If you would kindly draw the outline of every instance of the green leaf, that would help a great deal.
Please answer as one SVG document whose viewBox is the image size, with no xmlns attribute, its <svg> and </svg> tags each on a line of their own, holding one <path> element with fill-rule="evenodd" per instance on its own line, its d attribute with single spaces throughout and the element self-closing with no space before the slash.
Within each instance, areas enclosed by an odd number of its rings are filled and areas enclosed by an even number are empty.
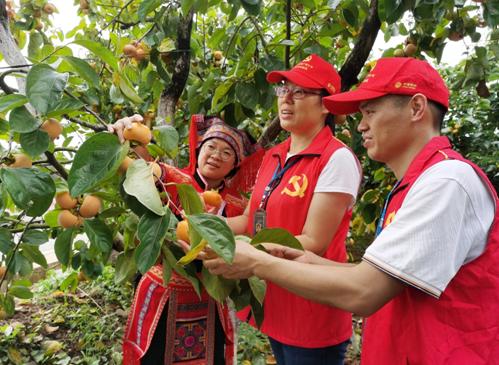
<svg viewBox="0 0 499 365">
<path fill-rule="evenodd" d="M 243 7 L 246 11 L 249 14 L 255 16 L 259 15 L 261 8 L 261 0 L 240 0 Z"/>
<path fill-rule="evenodd" d="M 43 37 L 41 33 L 37 31 L 33 30 L 29 33 L 28 53 L 28 57 L 31 59 L 36 59 L 36 56 L 40 49 L 43 44 Z"/>
<path fill-rule="evenodd" d="M 191 248 L 183 257 L 178 260 L 177 264 L 185 266 L 195 260 L 201 251 L 206 247 L 207 243 L 207 241 L 203 239 L 200 243 L 195 246 L 191 246 Z"/>
<path fill-rule="evenodd" d="M 32 246 L 24 244 L 21 245 L 22 250 L 22 254 L 26 257 L 32 262 L 36 263 L 42 267 L 46 269 L 48 265 L 45 256 L 41 253 L 39 248 L 36 246 Z"/>
<path fill-rule="evenodd" d="M 144 102 L 137 93 L 131 84 L 130 81 L 128 81 L 124 75 L 120 75 L 119 80 L 119 87 L 124 96 L 125 96 L 133 102 L 137 104 L 140 104 Z"/>
<path fill-rule="evenodd" d="M 68 74 L 63 74 L 59 73 L 49 66 L 45 64 L 39 64 L 32 67 L 27 76 L 26 85 L 26 94 L 32 106 L 41 114 L 45 114 L 53 109 L 61 97 L 68 79 Z"/>
<path fill-rule="evenodd" d="M 28 133 L 22 133 L 20 136 L 20 143 L 22 147 L 30 156 L 35 157 L 48 150 L 50 143 L 50 138 L 46 132 L 39 129 L 37 129 Z"/>
<path fill-rule="evenodd" d="M 179 135 L 177 131 L 173 126 L 169 125 L 162 126 L 156 127 L 153 130 L 154 137 L 158 145 L 172 158 L 176 156 L 178 151 Z"/>
<path fill-rule="evenodd" d="M 217 107 L 221 107 L 218 105 L 220 100 L 228 93 L 234 82 L 233 80 L 229 79 L 217 87 L 214 93 L 212 101 L 211 109 L 213 110 L 217 110 Z"/>
<path fill-rule="evenodd" d="M 76 111 L 80 109 L 84 106 L 84 103 L 76 99 L 68 97 L 63 96 L 50 112 L 47 113 L 47 117 L 54 117 L 69 113 Z"/>
<path fill-rule="evenodd" d="M 223 278 L 222 276 L 212 275 L 203 265 L 201 280 L 205 288 L 209 295 L 220 303 L 222 303 L 229 295 L 236 285 L 236 281 Z"/>
<path fill-rule="evenodd" d="M 8 229 L 4 228 L 0 228 L 0 252 L 6 255 L 9 253 L 12 248 L 14 248 L 14 244 L 12 241 L 12 235 Z"/>
<path fill-rule="evenodd" d="M 266 289 L 266 281 L 262 280 L 255 276 L 251 276 L 253 277 L 248 278 L 249 285 L 254 296 L 258 301 L 262 306 L 265 295 Z"/>
<path fill-rule="evenodd" d="M 109 227 L 105 223 L 105 222 L 98 218 L 91 219 L 84 219 L 84 230 L 92 245 L 98 248 L 99 251 L 105 255 L 111 251 L 113 244 L 113 235 Z"/>
<path fill-rule="evenodd" d="M 260 328 L 263 322 L 264 314 L 263 306 L 260 304 L 254 295 L 252 295 L 250 300 L 250 304 L 252 315 L 258 328 Z"/>
<path fill-rule="evenodd" d="M 116 260 L 115 267 L 115 275 L 114 279 L 115 283 L 120 284 L 125 282 L 131 280 L 137 271 L 137 267 L 134 258 L 134 251 L 127 251 L 125 252 L 121 252 L 118 256 Z"/>
<path fill-rule="evenodd" d="M 59 227 L 58 221 L 59 210 L 51 210 L 49 211 L 43 215 L 43 218 L 45 222 L 50 228 L 54 228 Z"/>
<path fill-rule="evenodd" d="M 41 124 L 41 120 L 34 118 L 32 114 L 28 111 L 26 107 L 22 106 L 14 109 L 10 112 L 9 118 L 9 122 L 11 131 L 22 133 L 28 133 L 33 131 L 37 129 Z"/>
<path fill-rule="evenodd" d="M 126 173 L 126 177 L 123 183 L 123 188 L 126 193 L 134 197 L 144 206 L 154 213 L 160 216 L 165 214 L 160 197 L 155 185 L 152 173 L 152 169 L 143 159 L 137 159 L 129 167 Z"/>
<path fill-rule="evenodd" d="M 73 42 L 73 43 L 84 47 L 93 53 L 101 59 L 105 63 L 111 67 L 115 71 L 119 71 L 118 60 L 111 51 L 105 47 L 100 43 L 94 41 L 88 40 L 77 40 Z"/>
<path fill-rule="evenodd" d="M 181 203 L 181 207 L 185 212 L 187 214 L 198 214 L 204 212 L 204 207 L 198 192 L 194 188 L 192 185 L 186 184 L 176 184 L 177 190 Z"/>
<path fill-rule="evenodd" d="M 115 174 L 121 162 L 127 154 L 129 145 L 126 143 L 121 145 L 116 135 L 108 133 L 98 133 L 86 140 L 80 147 L 75 156 L 68 178 L 68 185 L 71 196 L 78 196 L 90 190 L 111 177 Z"/>
<path fill-rule="evenodd" d="M 169 266 L 173 268 L 178 274 L 187 279 L 191 283 L 197 294 L 201 299 L 201 284 L 195 272 L 190 272 L 188 267 L 184 268 L 176 264 L 177 259 L 170 249 L 163 245 L 162 250 L 163 257 L 166 259 L 162 262 L 167 262 Z M 174 247 L 171 248 L 174 249 Z"/>
<path fill-rule="evenodd" d="M 187 14 L 195 4 L 196 1 L 194 0 L 183 0 L 182 3 L 181 8 L 182 6 L 182 12 L 183 14 Z"/>
<path fill-rule="evenodd" d="M 194 230 L 197 234 L 207 241 L 210 247 L 227 263 L 232 263 L 234 257 L 235 247 L 235 241 L 231 230 L 228 226 L 226 222 L 219 217 L 211 214 L 203 213 L 202 214 L 188 215 L 187 219 L 190 225 L 190 229 Z"/>
<path fill-rule="evenodd" d="M 74 228 L 66 229 L 59 233 L 55 241 L 54 249 L 56 256 L 60 263 L 67 267 L 69 266 L 72 254 L 72 245 L 74 237 L 75 230 Z"/>
<path fill-rule="evenodd" d="M 363 194 L 361 200 L 362 202 L 371 203 L 375 203 L 379 198 L 379 191 L 375 189 L 369 189 Z"/>
<path fill-rule="evenodd" d="M 251 83 L 241 83 L 243 82 L 237 84 L 235 89 L 236 95 L 240 103 L 247 108 L 252 109 L 256 107 L 258 100 L 259 95 L 255 85 Z"/>
<path fill-rule="evenodd" d="M 304 250 L 299 240 L 293 235 L 288 231 L 282 228 L 265 228 L 260 231 L 255 235 L 251 241 L 251 245 L 257 245 L 266 242 L 279 244 L 288 247 L 300 250 Z"/>
<path fill-rule="evenodd" d="M 166 214 L 159 216 L 151 212 L 148 212 L 142 216 L 139 222 L 137 232 L 140 243 L 135 252 L 135 261 L 140 272 L 143 273 L 147 272 L 154 264 L 158 258 L 161 250 L 161 246 L 166 235 L 170 221 L 171 212 L 167 207 L 163 210 Z"/>
<path fill-rule="evenodd" d="M 406 9 L 404 6 L 403 0 L 380 0 L 378 4 L 378 14 L 381 21 L 385 21 L 389 24 L 396 22 L 402 16 Z"/>
<path fill-rule="evenodd" d="M 61 291 L 67 291 L 69 287 L 70 292 L 71 291 L 75 291 L 78 284 L 78 274 L 75 272 L 73 272 L 65 278 L 62 282 L 59 287 Z"/>
<path fill-rule="evenodd" d="M 32 245 L 40 246 L 48 241 L 48 234 L 46 231 L 38 230 L 29 230 L 24 233 L 23 238 L 23 242 Z"/>
<path fill-rule="evenodd" d="M 26 210 L 27 215 L 32 216 L 40 216 L 50 207 L 55 193 L 55 184 L 50 175 L 37 169 L 19 168 L 4 168 L 0 170 L 0 177 L 6 189 L 18 208 Z"/>
<path fill-rule="evenodd" d="M 28 100 L 24 95 L 18 94 L 10 94 L 8 95 L 4 95 L 0 97 L 0 112 L 4 113 L 15 108 L 25 105 L 28 101 Z"/>
<path fill-rule="evenodd" d="M 9 293 L 15 297 L 22 299 L 30 299 L 33 297 L 33 293 L 30 290 L 30 289 L 24 286 L 20 286 L 14 285 L 16 286 L 11 286 L 8 291 Z"/>
<path fill-rule="evenodd" d="M 138 12 L 137 12 L 139 20 L 144 21 L 147 15 L 148 14 L 158 8 L 163 2 L 162 0 L 144 0 L 140 3 L 139 7 Z"/>
<path fill-rule="evenodd" d="M 98 75 L 92 67 L 85 61 L 81 59 L 74 57 L 66 56 L 62 58 L 72 67 L 74 71 L 88 83 L 90 87 L 95 87 L 93 88 L 99 89 L 99 84 L 100 80 Z"/>
</svg>

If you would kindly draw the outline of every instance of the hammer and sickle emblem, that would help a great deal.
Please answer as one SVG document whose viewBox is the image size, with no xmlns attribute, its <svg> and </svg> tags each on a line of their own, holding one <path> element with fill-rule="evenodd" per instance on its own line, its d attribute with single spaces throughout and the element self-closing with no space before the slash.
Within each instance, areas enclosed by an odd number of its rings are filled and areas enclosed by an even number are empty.
<svg viewBox="0 0 499 365">
<path fill-rule="evenodd" d="M 292 185 L 294 190 L 291 190 L 286 187 L 281 191 L 281 194 L 286 194 L 292 197 L 300 197 L 300 198 L 304 197 L 304 194 L 308 186 L 308 180 L 306 175 L 305 174 L 301 174 L 301 176 L 295 175 L 290 178 L 288 182 L 288 184 Z M 302 183 L 300 184 L 300 179 Z"/>
</svg>

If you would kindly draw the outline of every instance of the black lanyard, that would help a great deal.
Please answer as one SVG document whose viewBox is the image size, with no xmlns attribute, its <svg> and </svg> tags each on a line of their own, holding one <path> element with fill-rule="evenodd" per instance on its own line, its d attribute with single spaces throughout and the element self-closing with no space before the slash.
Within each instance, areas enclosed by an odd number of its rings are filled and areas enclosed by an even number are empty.
<svg viewBox="0 0 499 365">
<path fill-rule="evenodd" d="M 259 207 L 259 209 L 265 210 L 267 205 L 268 200 L 270 196 L 280 183 L 286 171 L 296 164 L 303 156 L 295 156 L 289 158 L 285 163 L 284 167 L 281 169 L 280 159 L 278 162 L 278 164 L 270 181 L 264 190 L 263 195 Z"/>
</svg>

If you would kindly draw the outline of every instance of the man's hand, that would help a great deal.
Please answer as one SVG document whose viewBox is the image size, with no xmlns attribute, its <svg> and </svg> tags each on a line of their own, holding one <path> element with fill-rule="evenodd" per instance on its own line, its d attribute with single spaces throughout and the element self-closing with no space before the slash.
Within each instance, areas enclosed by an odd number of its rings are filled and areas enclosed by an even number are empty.
<svg viewBox="0 0 499 365">
<path fill-rule="evenodd" d="M 267 254 L 257 249 L 247 242 L 238 240 L 236 243 L 236 248 L 234 260 L 232 264 L 228 264 L 220 258 L 210 258 L 207 256 L 199 255 L 198 258 L 202 259 L 206 268 L 210 271 L 211 274 L 218 275 L 222 275 L 226 278 L 231 279 L 244 279 L 254 275 L 253 270 L 255 265 L 260 259 L 264 259 Z"/>
<path fill-rule="evenodd" d="M 132 128 L 132 124 L 133 122 L 142 123 L 144 119 L 143 118 L 140 114 L 135 114 L 129 117 L 125 117 L 118 120 L 113 124 L 108 125 L 108 131 L 111 133 L 115 133 L 118 137 L 120 142 L 123 143 L 125 142 L 125 137 L 124 139 L 123 133 L 124 129 L 130 129 Z"/>
</svg>

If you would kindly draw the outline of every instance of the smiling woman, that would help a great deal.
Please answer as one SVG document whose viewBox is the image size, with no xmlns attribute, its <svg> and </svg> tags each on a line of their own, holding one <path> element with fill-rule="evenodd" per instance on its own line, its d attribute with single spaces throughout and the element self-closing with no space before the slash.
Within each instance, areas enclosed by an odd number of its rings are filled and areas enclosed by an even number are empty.
<svg viewBox="0 0 499 365">
<path fill-rule="evenodd" d="M 227 304 L 216 303 L 203 289 L 200 300 L 191 283 L 174 272 L 168 285 L 163 284 L 162 266 L 159 264 L 154 266 L 143 276 L 138 284 L 135 297 L 131 308 L 124 339 L 124 365 L 139 364 L 174 364 L 189 360 L 191 364 L 230 364 L 234 357 L 234 328 Z M 171 209 L 181 221 L 183 215 L 181 204 L 175 184 L 188 184 L 194 187 L 197 192 L 208 195 L 205 200 L 206 210 L 224 216 L 240 215 L 248 202 L 239 192 L 248 190 L 244 185 L 229 186 L 230 181 L 241 166 L 252 186 L 256 169 L 245 169 L 247 160 L 259 165 L 263 151 L 252 155 L 252 159 L 246 158 L 255 150 L 245 133 L 227 125 L 219 118 L 193 115 L 189 134 L 190 154 L 190 163 L 187 168 L 181 169 L 162 163 L 158 186 L 162 190 L 168 192 Z M 144 120 L 139 114 L 116 121 L 109 129 L 122 139 L 123 133 L 135 123 L 140 123 Z M 188 230 L 186 221 L 182 221 L 179 225 L 184 233 Z"/>
</svg>

